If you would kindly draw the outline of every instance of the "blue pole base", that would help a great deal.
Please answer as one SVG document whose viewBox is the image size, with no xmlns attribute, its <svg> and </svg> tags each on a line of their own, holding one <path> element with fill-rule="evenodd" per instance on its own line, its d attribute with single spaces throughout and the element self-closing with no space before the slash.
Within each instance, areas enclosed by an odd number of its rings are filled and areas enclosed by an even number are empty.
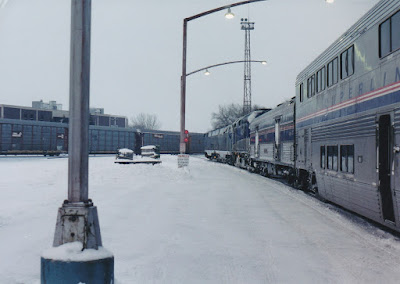
<svg viewBox="0 0 400 284">
<path fill-rule="evenodd" d="M 84 283 L 89 284 L 93 283 L 100 284 L 110 284 L 114 283 L 114 257 L 110 257 L 96 260 L 84 261 L 68 261 L 48 259 L 41 257 L 41 284 L 71 284 Z"/>
</svg>

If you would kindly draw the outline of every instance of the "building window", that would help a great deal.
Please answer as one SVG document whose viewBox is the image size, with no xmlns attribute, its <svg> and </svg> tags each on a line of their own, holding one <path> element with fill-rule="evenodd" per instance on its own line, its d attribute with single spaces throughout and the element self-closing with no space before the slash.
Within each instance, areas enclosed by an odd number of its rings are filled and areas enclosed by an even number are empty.
<svg viewBox="0 0 400 284">
<path fill-rule="evenodd" d="M 327 146 L 327 168 L 331 170 L 337 171 L 338 169 L 338 146 Z"/>
<path fill-rule="evenodd" d="M 354 145 L 341 145 L 340 148 L 341 161 L 340 162 L 340 169 L 342 172 L 353 173 L 354 173 Z"/>
<path fill-rule="evenodd" d="M 349 48 L 341 54 L 340 59 L 341 57 L 341 79 L 344 79 L 350 76 L 354 73 L 354 46 L 352 46 Z"/>
<path fill-rule="evenodd" d="M 400 48 L 400 11 L 388 19 L 379 26 L 379 57 L 383 57 L 396 50 Z"/>
<path fill-rule="evenodd" d="M 325 146 L 321 146 L 320 149 L 320 167 L 324 169 L 325 169 L 326 162 L 325 161 Z"/>
<path fill-rule="evenodd" d="M 312 75 L 309 79 L 308 77 L 307 84 L 307 97 L 309 98 L 315 95 L 315 75 Z"/>
<path fill-rule="evenodd" d="M 338 59 L 337 57 L 327 64 L 327 86 L 329 87 L 337 83 L 338 81 Z"/>
<path fill-rule="evenodd" d="M 299 87 L 299 90 L 300 102 L 303 102 L 304 98 L 304 90 L 303 83 L 301 83 Z"/>
<path fill-rule="evenodd" d="M 321 91 L 325 90 L 325 85 L 326 71 L 325 67 L 323 67 L 317 72 L 316 77 L 316 85 L 317 93 L 321 92 Z"/>
</svg>

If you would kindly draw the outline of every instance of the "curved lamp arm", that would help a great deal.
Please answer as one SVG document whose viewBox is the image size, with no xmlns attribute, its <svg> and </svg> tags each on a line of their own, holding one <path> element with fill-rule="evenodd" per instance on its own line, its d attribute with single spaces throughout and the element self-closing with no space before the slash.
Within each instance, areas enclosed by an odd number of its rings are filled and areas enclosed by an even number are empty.
<svg viewBox="0 0 400 284">
<path fill-rule="evenodd" d="M 237 60 L 239 61 L 234 61 L 226 62 L 218 64 L 208 66 L 191 72 L 186 74 L 186 76 L 188 76 L 197 73 L 201 71 L 215 67 L 217 67 L 225 65 L 238 63 L 242 63 L 247 62 L 244 60 Z M 265 64 L 267 63 L 266 61 L 254 60 L 250 60 L 250 62 L 253 62 Z"/>
</svg>

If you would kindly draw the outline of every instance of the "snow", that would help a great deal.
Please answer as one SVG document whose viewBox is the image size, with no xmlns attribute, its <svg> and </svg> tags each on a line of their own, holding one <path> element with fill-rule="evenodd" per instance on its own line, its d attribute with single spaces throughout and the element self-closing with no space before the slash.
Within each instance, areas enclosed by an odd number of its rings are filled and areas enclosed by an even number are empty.
<svg viewBox="0 0 400 284">
<path fill-rule="evenodd" d="M 141 150 L 152 150 L 156 148 L 156 146 L 154 145 L 149 145 L 145 146 L 143 146 L 142 145 Z"/>
<path fill-rule="evenodd" d="M 163 163 L 155 166 L 145 165 L 123 166 L 114 163 L 114 156 L 98 156 L 90 158 L 89 178 L 89 195 L 98 209 L 103 246 L 115 256 L 115 275 L 117 284 L 129 283 L 397 283 L 400 278 L 400 242 L 399 238 L 356 216 L 287 186 L 278 181 L 269 179 L 226 165 L 210 162 L 201 157 L 190 157 L 190 166 L 186 168 L 177 168 L 177 156 L 161 155 Z M 67 195 L 67 159 L 50 159 L 43 157 L 0 157 L 0 195 L 0 283 L 40 283 L 40 256 L 55 250 L 51 248 L 58 209 Z M 61 249 L 60 255 L 65 255 L 69 249 L 77 254 L 78 244 L 71 244 Z"/>
<path fill-rule="evenodd" d="M 129 154 L 133 153 L 133 150 L 126 148 L 122 148 L 118 150 L 119 153 L 124 154 Z"/>
<path fill-rule="evenodd" d="M 248 116 L 247 120 L 250 124 L 257 116 L 258 115 L 263 112 L 261 111 L 254 111 Z"/>
<path fill-rule="evenodd" d="M 58 247 L 53 247 L 46 250 L 42 253 L 42 257 L 48 259 L 63 261 L 71 261 L 78 262 L 98 260 L 112 257 L 114 255 L 103 247 L 99 247 L 98 250 L 92 249 L 88 249 L 82 250 L 83 246 L 82 242 L 73 242 L 62 245 Z"/>
</svg>

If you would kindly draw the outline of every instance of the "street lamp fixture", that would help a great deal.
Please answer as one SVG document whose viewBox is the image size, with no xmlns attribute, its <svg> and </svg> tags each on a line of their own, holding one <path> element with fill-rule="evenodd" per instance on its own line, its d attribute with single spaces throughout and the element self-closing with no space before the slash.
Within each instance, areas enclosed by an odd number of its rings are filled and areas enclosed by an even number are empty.
<svg viewBox="0 0 400 284">
<path fill-rule="evenodd" d="M 262 65 L 266 65 L 268 63 L 266 61 L 262 61 L 261 63 Z"/>
<path fill-rule="evenodd" d="M 231 12 L 231 8 L 228 8 L 228 10 L 226 14 L 225 13 L 225 18 L 230 19 L 234 18 L 235 15 Z"/>
<path fill-rule="evenodd" d="M 326 2 L 326 3 L 330 4 L 334 3 L 334 0 L 325 0 Z"/>
<path fill-rule="evenodd" d="M 204 75 L 209 76 L 210 74 L 210 73 L 207 68 L 206 71 L 205 70 Z"/>
</svg>

